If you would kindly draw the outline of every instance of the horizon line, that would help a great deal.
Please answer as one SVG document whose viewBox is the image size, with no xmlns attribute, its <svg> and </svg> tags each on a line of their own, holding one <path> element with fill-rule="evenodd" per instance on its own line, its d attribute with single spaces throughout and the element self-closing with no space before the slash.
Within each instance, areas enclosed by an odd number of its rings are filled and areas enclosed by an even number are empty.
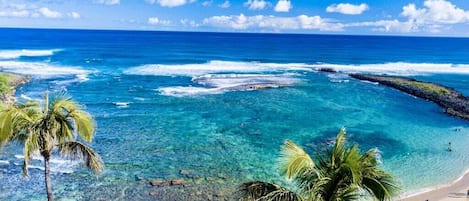
<svg viewBox="0 0 469 201">
<path fill-rule="evenodd" d="M 340 33 L 311 33 L 289 32 L 284 32 L 280 33 L 276 32 L 261 32 L 225 31 L 213 31 L 181 30 L 159 30 L 139 29 L 101 28 L 82 28 L 60 27 L 7 27 L 0 27 L 0 29 L 18 29 L 41 30 L 67 30 L 74 31 L 72 30 L 81 31 L 106 31 L 139 32 L 167 32 L 190 33 L 204 33 L 237 34 L 243 34 L 276 35 L 319 35 L 342 36 L 364 36 L 387 37 L 410 37 L 433 38 L 461 38 L 465 39 L 469 38 L 469 36 L 449 35 L 415 35 L 393 34 L 362 34 Z"/>
</svg>

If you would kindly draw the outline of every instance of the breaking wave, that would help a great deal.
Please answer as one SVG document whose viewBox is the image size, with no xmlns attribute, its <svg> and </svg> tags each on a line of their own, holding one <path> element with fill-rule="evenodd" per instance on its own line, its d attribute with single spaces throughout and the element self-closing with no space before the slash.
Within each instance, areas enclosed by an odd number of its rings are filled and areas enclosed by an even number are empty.
<svg viewBox="0 0 469 201">
<path fill-rule="evenodd" d="M 210 62 L 199 64 L 185 64 L 177 65 L 155 64 L 149 64 L 131 68 L 124 71 L 125 74 L 132 75 L 171 76 L 181 76 L 192 77 L 192 82 L 201 86 L 177 86 L 163 87 L 156 89 L 160 94 L 170 96 L 185 96 L 205 94 L 218 94 L 231 91 L 245 91 L 294 85 L 302 80 L 301 76 L 301 72 L 319 71 L 322 69 L 332 69 L 339 72 L 338 74 L 329 74 L 328 76 L 331 82 L 348 82 L 349 80 L 347 73 L 365 73 L 395 75 L 408 76 L 414 75 L 437 74 L 469 74 L 469 64 L 444 64 L 422 63 L 409 63 L 401 62 L 378 64 L 345 65 L 337 64 L 318 63 L 314 64 L 296 63 L 271 63 L 249 62 L 217 61 L 210 61 Z"/>
<path fill-rule="evenodd" d="M 55 52 L 60 51 L 62 51 L 60 49 L 40 50 L 32 50 L 24 49 L 22 50 L 0 50 L 0 59 L 14 59 L 22 57 L 31 57 L 46 56 L 50 56 L 54 54 Z"/>
<path fill-rule="evenodd" d="M 83 69 L 79 67 L 67 66 L 63 66 L 42 62 L 31 62 L 9 61 L 0 61 L 0 70 L 7 72 L 15 73 L 20 74 L 29 75 L 40 78 L 51 78 L 69 76 L 74 76 L 79 81 L 84 81 L 88 80 L 87 75 L 92 72 Z"/>
<path fill-rule="evenodd" d="M 60 158 L 51 158 L 50 161 L 51 172 L 64 173 L 73 173 L 74 169 L 78 167 L 80 162 L 76 161 L 68 160 Z M 34 156 L 30 162 L 30 165 L 28 165 L 28 168 L 33 169 L 37 169 L 44 170 L 43 163 L 44 159 L 38 156 Z M 15 158 L 20 159 L 24 159 L 24 155 L 15 155 Z M 21 163 L 13 163 L 16 165 L 24 165 Z"/>
</svg>

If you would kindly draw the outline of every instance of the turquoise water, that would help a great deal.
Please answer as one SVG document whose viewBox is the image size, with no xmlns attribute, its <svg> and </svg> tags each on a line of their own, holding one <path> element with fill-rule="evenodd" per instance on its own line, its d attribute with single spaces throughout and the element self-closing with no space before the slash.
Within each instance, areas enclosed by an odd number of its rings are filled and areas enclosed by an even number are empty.
<svg viewBox="0 0 469 201">
<path fill-rule="evenodd" d="M 18 100 L 40 99 L 46 89 L 50 91 L 66 91 L 87 108 L 97 121 L 97 133 L 92 145 L 105 161 L 106 169 L 98 178 L 76 163 L 69 163 L 57 158 L 53 163 L 54 195 L 65 200 L 180 200 L 233 199 L 232 193 L 241 182 L 258 179 L 277 182 L 284 182 L 277 174 L 277 160 L 280 146 L 285 139 L 292 139 L 313 154 L 328 144 L 341 127 L 346 127 L 350 142 L 359 144 L 362 150 L 378 147 L 381 152 L 383 166 L 397 176 L 405 191 L 414 191 L 454 180 L 469 167 L 469 123 L 446 115 L 434 104 L 379 85 L 358 81 L 343 75 L 331 75 L 311 70 L 317 67 L 335 67 L 344 71 L 382 72 L 416 77 L 420 79 L 444 83 L 467 94 L 469 51 L 468 39 L 379 37 L 227 34 L 146 32 L 80 31 L 42 30 L 2 30 L 15 40 L 5 40 L 0 47 L 0 64 L 4 71 L 17 72 L 32 75 L 33 81 L 17 91 Z M 28 181 L 21 178 L 21 146 L 9 144 L 0 155 L 0 200 L 44 200 L 42 171 L 33 167 L 42 165 L 39 160 L 34 160 Z M 183 178 L 188 184 L 184 187 L 151 187 L 148 182 L 153 179 L 172 179 Z M 273 83 L 284 87 L 261 90 L 247 90 L 241 86 L 247 83 L 265 84 Z M 419 48 L 407 44 L 410 40 L 424 45 Z M 452 142 L 453 152 L 446 152 L 448 142 Z M 444 49 L 445 56 L 435 51 Z M 188 170 L 190 174 L 181 174 L 181 170 Z"/>
</svg>

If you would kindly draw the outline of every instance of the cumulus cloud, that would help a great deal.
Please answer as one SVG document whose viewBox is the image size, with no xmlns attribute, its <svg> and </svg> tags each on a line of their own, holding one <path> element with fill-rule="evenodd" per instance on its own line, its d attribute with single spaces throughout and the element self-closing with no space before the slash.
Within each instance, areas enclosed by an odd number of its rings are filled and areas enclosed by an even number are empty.
<svg viewBox="0 0 469 201">
<path fill-rule="evenodd" d="M 0 17 L 29 17 L 30 13 L 29 11 L 25 10 L 12 10 L 10 11 L 0 11 Z"/>
<path fill-rule="evenodd" d="M 201 25 L 193 20 L 185 19 L 181 19 L 180 22 L 184 27 L 198 27 Z"/>
<path fill-rule="evenodd" d="M 229 1 L 227 0 L 226 1 L 218 6 L 221 8 L 229 8 L 231 5 Z"/>
<path fill-rule="evenodd" d="M 158 4 L 163 7 L 176 7 L 184 5 L 188 3 L 190 3 L 190 1 L 184 0 L 146 0 L 148 3 L 153 4 Z"/>
<path fill-rule="evenodd" d="M 213 1 L 214 0 L 209 0 L 211 1 L 206 1 L 202 2 L 202 6 L 207 7 L 212 5 Z"/>
<path fill-rule="evenodd" d="M 262 10 L 266 8 L 266 6 L 270 3 L 263 0 L 249 0 L 243 4 L 244 6 L 249 8 L 251 10 Z"/>
<path fill-rule="evenodd" d="M 116 5 L 120 4 L 120 0 L 93 0 L 93 3 L 99 4 L 110 5 Z"/>
<path fill-rule="evenodd" d="M 363 3 L 359 5 L 357 5 L 346 3 L 341 3 L 339 4 L 333 4 L 327 7 L 326 10 L 328 12 L 335 12 L 350 15 L 356 15 L 361 14 L 365 11 L 369 9 L 369 7 L 367 4 Z"/>
<path fill-rule="evenodd" d="M 402 10 L 401 16 L 407 17 L 408 19 L 417 23 L 438 24 L 452 24 L 468 22 L 469 20 L 469 12 L 457 7 L 449 1 L 443 0 L 427 0 L 423 3 L 425 8 L 416 8 L 416 4 L 409 4 L 403 7 L 403 12 Z"/>
<path fill-rule="evenodd" d="M 52 10 L 46 7 L 41 7 L 43 8 L 38 9 L 38 12 L 43 16 L 47 18 L 61 18 L 62 16 L 62 14 L 60 12 Z"/>
<path fill-rule="evenodd" d="M 339 23 L 334 23 L 327 19 L 324 19 L 319 16 L 310 16 L 302 15 L 295 17 L 278 17 L 270 15 L 266 16 L 265 15 L 247 16 L 240 14 L 241 15 L 219 16 L 214 16 L 204 19 L 203 22 L 204 25 L 212 26 L 222 28 L 241 30 L 251 29 L 279 31 L 284 30 L 309 30 L 332 31 L 343 31 L 343 25 Z"/>
<path fill-rule="evenodd" d="M 274 8 L 275 11 L 278 12 L 289 12 L 289 11 L 292 7 L 291 2 L 290 0 L 279 0 Z"/>
<path fill-rule="evenodd" d="M 147 23 L 151 25 L 161 25 L 166 26 L 170 24 L 171 22 L 168 20 L 162 20 L 156 17 L 152 17 L 148 18 L 148 19 Z"/>
<path fill-rule="evenodd" d="M 407 18 L 403 21 L 396 20 L 383 20 L 367 22 L 351 23 L 347 24 L 346 27 L 361 27 L 365 26 L 372 27 L 374 31 L 392 32 L 401 32 L 405 33 L 412 32 L 429 32 L 436 33 L 446 29 L 450 29 L 450 25 L 461 23 L 469 23 L 469 12 L 460 8 L 448 1 L 444 0 L 425 0 L 424 4 L 424 8 L 419 8 L 413 3 L 403 6 L 400 16 Z"/>
<path fill-rule="evenodd" d="M 79 19 L 81 17 L 79 13 L 75 12 L 71 12 L 67 14 L 68 16 L 74 19 Z"/>
</svg>

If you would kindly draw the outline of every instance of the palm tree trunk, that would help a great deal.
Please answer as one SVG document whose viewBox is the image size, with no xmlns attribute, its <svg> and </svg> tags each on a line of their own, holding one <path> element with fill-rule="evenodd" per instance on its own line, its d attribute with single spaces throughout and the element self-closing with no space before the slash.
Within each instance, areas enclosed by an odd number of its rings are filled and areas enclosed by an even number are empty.
<svg viewBox="0 0 469 201">
<path fill-rule="evenodd" d="M 47 194 L 47 197 L 48 201 L 53 201 L 52 186 L 51 180 L 50 177 L 50 163 L 49 165 L 50 156 L 46 155 L 48 156 L 44 156 L 44 160 L 45 176 L 45 182 Z"/>
</svg>

